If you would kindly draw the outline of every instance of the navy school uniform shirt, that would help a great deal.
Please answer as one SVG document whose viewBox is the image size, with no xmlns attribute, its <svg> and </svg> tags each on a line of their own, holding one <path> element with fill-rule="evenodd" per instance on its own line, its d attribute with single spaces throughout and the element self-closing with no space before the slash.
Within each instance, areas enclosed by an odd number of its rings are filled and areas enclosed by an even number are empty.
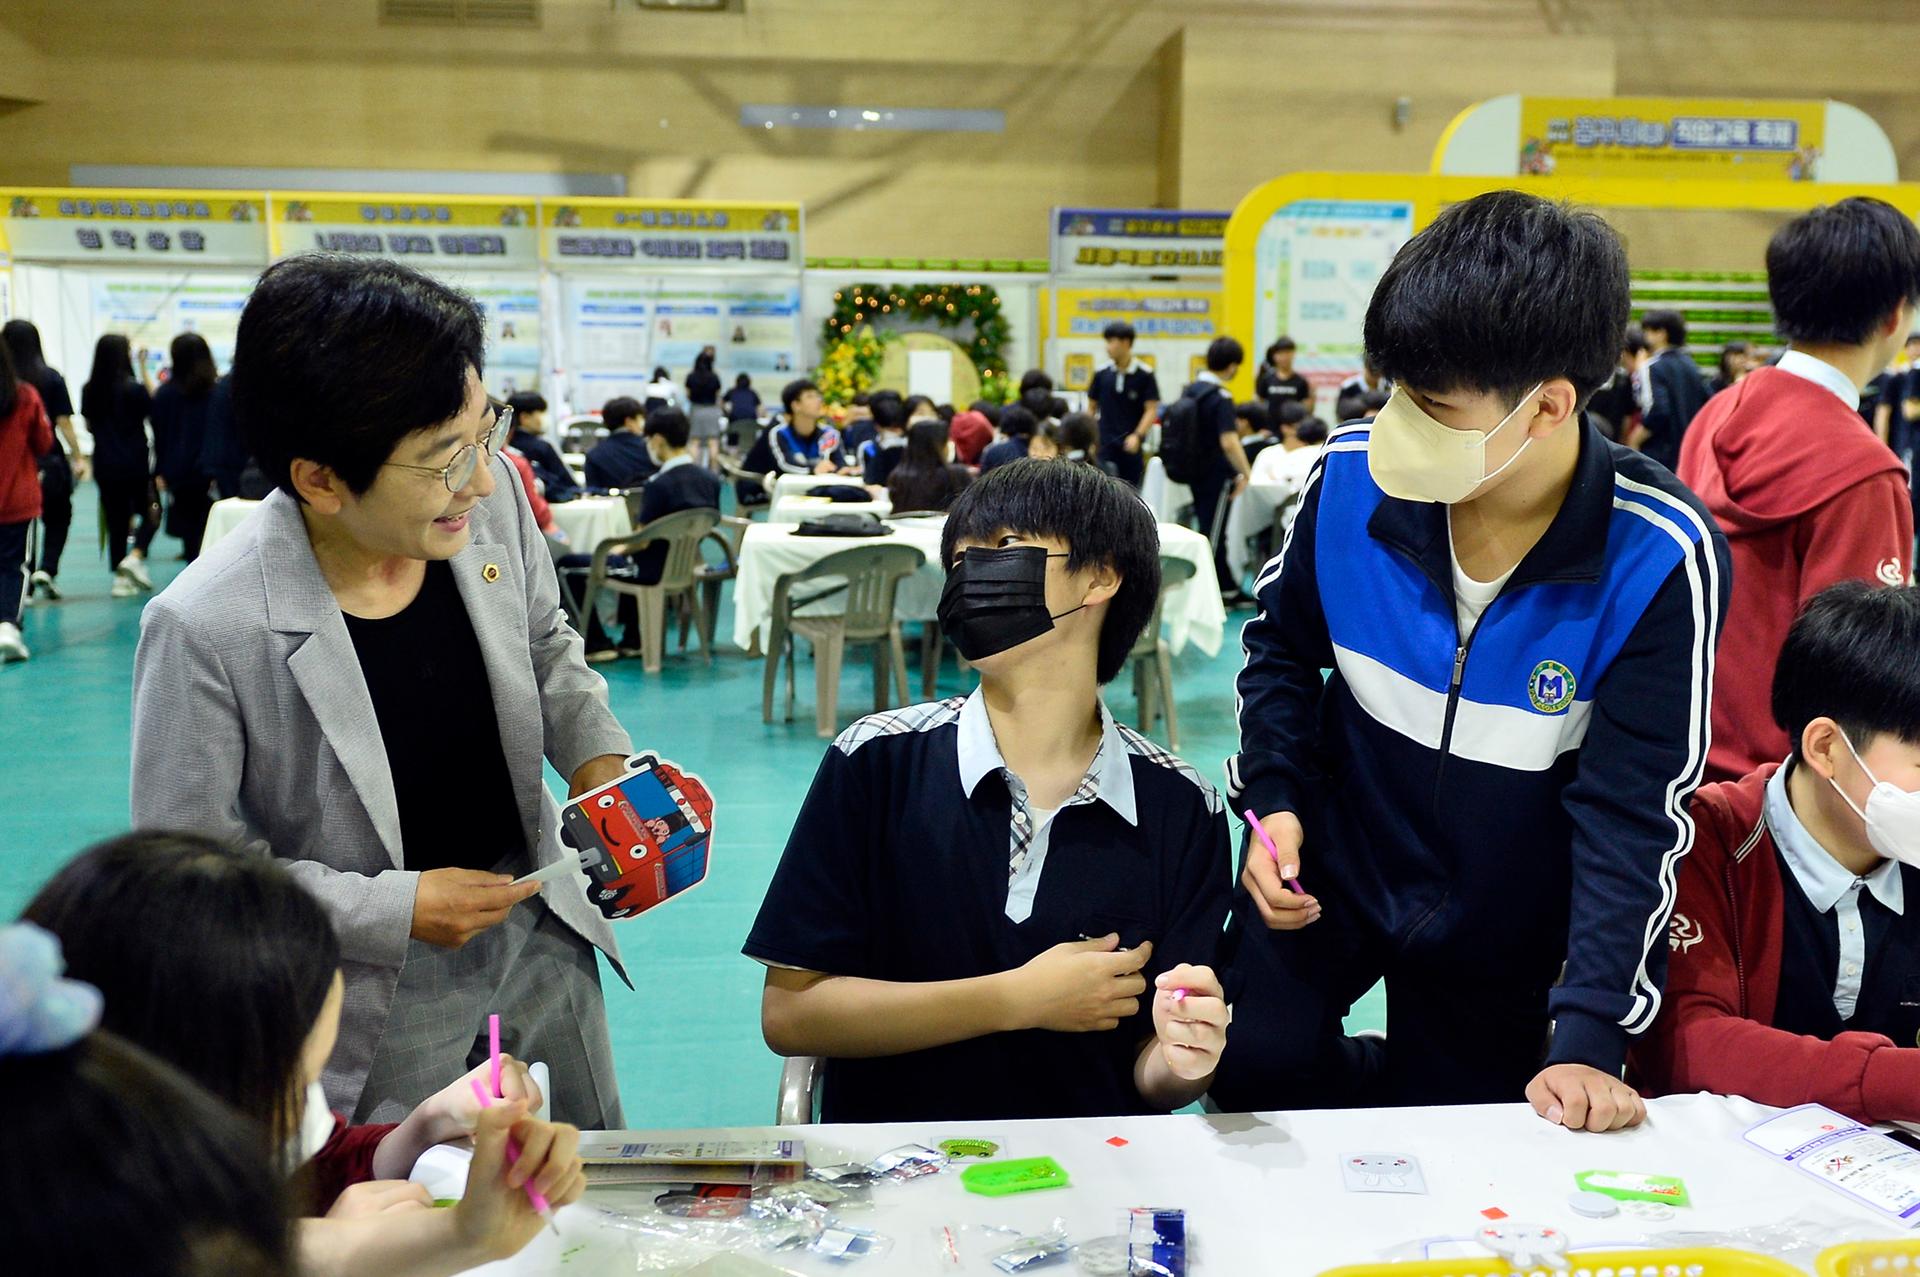
<svg viewBox="0 0 1920 1277">
<path fill-rule="evenodd" d="M 1024 437 L 1006 439 L 995 442 L 985 449 L 981 457 L 980 470 L 983 474 L 998 467 L 1029 456 L 1029 440 Z"/>
<path fill-rule="evenodd" d="M 645 484 L 639 521 L 642 526 L 671 514 L 691 509 L 720 507 L 721 480 L 703 467 L 693 464 L 689 456 L 683 454 L 669 459 Z M 670 548 L 664 543 L 656 543 L 641 550 L 634 558 L 635 579 L 642 583 L 658 582 Z"/>
<path fill-rule="evenodd" d="M 579 485 L 555 446 L 544 437 L 525 431 L 514 431 L 511 445 L 521 452 L 542 483 L 544 498 L 550 502 L 563 502 L 579 496 Z M 609 484 L 601 486 L 620 486 Z"/>
<path fill-rule="evenodd" d="M 871 438 L 861 444 L 858 453 L 863 473 L 863 482 L 868 485 L 885 486 L 890 476 L 905 454 L 905 437 L 896 437 L 883 444 L 879 438 Z"/>
<path fill-rule="evenodd" d="M 981 693 L 872 715 L 844 732 L 826 752 L 743 952 L 765 964 L 850 977 L 916 983 L 976 978 L 1017 968 L 1057 944 L 1118 932 L 1123 948 L 1153 942 L 1147 981 L 1181 963 L 1212 965 L 1228 908 L 1231 873 L 1226 819 L 1219 795 L 1191 767 L 1103 713 L 1100 749 L 1076 793 L 1017 860 L 1016 811 L 1030 819 L 1019 781 L 1003 768 Z M 1140 1012 L 1104 1034 L 1013 1031 L 892 1057 L 827 1061 L 822 1106 L 826 1121 L 979 1120 L 1137 1114 L 1150 1111 L 1133 1084 L 1133 1065 L 1153 1032 L 1150 996 L 1142 996 Z"/>
<path fill-rule="evenodd" d="M 1124 373 L 1111 363 L 1096 372 L 1088 391 L 1089 402 L 1097 406 L 1100 445 L 1103 451 L 1109 452 L 1121 446 L 1126 437 L 1137 429 L 1148 402 L 1158 402 L 1161 397 L 1156 375 L 1136 360 Z"/>
<path fill-rule="evenodd" d="M 638 487 L 656 471 L 642 435 L 622 430 L 614 432 L 594 446 L 586 455 L 585 470 L 586 484 L 590 487 L 605 489 Z"/>
<path fill-rule="evenodd" d="M 1574 479 L 1558 515 L 1466 637 L 1456 623 L 1447 507 L 1387 498 L 1368 471 L 1368 423 L 1336 429 L 1310 474 L 1289 539 L 1256 580 L 1260 612 L 1243 633 L 1247 661 L 1239 678 L 1241 751 L 1227 763 L 1233 807 L 1301 815 L 1309 882 L 1331 883 L 1367 933 L 1399 946 L 1402 958 L 1443 960 L 1495 983 L 1566 970 L 1548 1000 L 1557 1025 L 1550 1059 L 1619 1072 L 1629 1043 L 1659 1013 L 1678 864 L 1694 841 L 1688 801 L 1705 764 L 1716 646 L 1731 583 L 1725 539 L 1710 515 L 1667 469 L 1583 426 Z"/>
</svg>

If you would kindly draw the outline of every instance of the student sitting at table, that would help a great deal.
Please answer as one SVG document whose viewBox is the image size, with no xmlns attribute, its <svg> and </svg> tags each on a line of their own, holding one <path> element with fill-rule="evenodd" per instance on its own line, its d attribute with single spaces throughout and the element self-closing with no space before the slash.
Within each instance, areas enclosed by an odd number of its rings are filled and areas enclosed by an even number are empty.
<svg viewBox="0 0 1920 1277">
<path fill-rule="evenodd" d="M 994 439 L 994 426 L 987 416 L 976 409 L 971 408 L 957 413 L 949 425 L 949 435 L 955 447 L 955 460 L 970 467 L 978 465 L 984 452 Z"/>
<path fill-rule="evenodd" d="M 394 1124 L 352 1126 L 328 1109 L 319 1076 L 335 1046 L 344 998 L 339 940 L 325 911 L 275 858 L 231 849 L 196 835 L 149 833 L 129 834 L 82 852 L 41 889 L 22 917 L 60 940 L 71 977 L 95 986 L 104 998 L 103 1027 L 177 1069 L 255 1123 L 261 1156 L 273 1155 L 305 1214 L 297 1234 L 303 1273 L 435 1277 L 516 1254 L 544 1226 L 522 1187 L 530 1183 L 556 1207 L 576 1200 L 585 1188 L 576 1128 L 528 1117 L 541 1098 L 524 1065 L 502 1055 L 501 1099 L 483 1112 L 470 1080 L 491 1084 L 487 1058 Z M 422 1153 L 437 1144 L 472 1137 L 477 1143 L 466 1195 L 452 1210 L 434 1210 L 427 1190 L 405 1179 Z M 509 1134 L 522 1149 L 519 1163 L 502 1165 Z"/>
<path fill-rule="evenodd" d="M 1112 718 L 1098 690 L 1120 673 L 1158 598 L 1159 535 L 1152 516 L 1131 488 L 1089 467 L 1023 460 L 984 476 L 956 502 L 943 530 L 941 627 L 982 676 L 972 696 L 873 714 L 841 734 L 823 759 L 743 951 L 766 965 L 762 1031 L 777 1054 L 826 1056 L 823 1107 L 826 1121 L 991 1120 L 1169 1112 L 1204 1093 L 1225 1044 L 1228 1013 L 1211 964 L 1229 901 L 1227 830 L 1221 798 L 1194 769 Z"/>
<path fill-rule="evenodd" d="M 553 443 L 545 437 L 546 417 L 549 406 L 543 396 L 533 392 L 516 392 L 508 396 L 507 405 L 514 410 L 513 429 L 509 445 L 526 458 L 541 483 L 542 494 L 548 502 L 566 502 L 580 495 L 580 485 Z"/>
<path fill-rule="evenodd" d="M 889 477 L 887 490 L 893 513 L 900 514 L 922 511 L 944 511 L 972 482 L 972 473 L 964 466 L 954 462 L 948 426 L 936 418 L 915 423 L 910 427 L 902 458 Z"/>
<path fill-rule="evenodd" d="M 850 469 L 839 432 L 825 421 L 825 404 L 818 387 L 810 380 L 800 379 L 787 384 L 782 390 L 782 402 L 788 417 L 786 424 L 774 428 L 769 435 L 773 460 L 779 472 L 793 474 L 833 474 Z"/>
<path fill-rule="evenodd" d="M 1003 407 L 998 426 L 999 440 L 985 449 L 980 458 L 980 472 L 984 474 L 998 467 L 1027 456 L 1033 438 L 1039 429 L 1039 418 L 1026 408 L 1016 404 Z"/>
<path fill-rule="evenodd" d="M 585 464 L 586 487 L 603 491 L 641 487 L 657 468 L 643 438 L 645 418 L 641 404 L 631 396 L 620 396 L 608 401 L 602 408 L 602 421 L 610 433 L 587 453 Z"/>
<path fill-rule="evenodd" d="M 1090 414 L 1082 412 L 1070 412 L 1059 420 L 1057 432 L 1061 459 L 1099 467 L 1108 473 L 1112 473 L 1099 453 L 1099 436 L 1097 420 Z"/>
<path fill-rule="evenodd" d="M 92 986 L 64 977 L 59 942 L 39 927 L 17 924 L 0 928 L 0 1125 L 17 1151 L 41 1150 L 41 1155 L 0 1158 L 0 1237 L 4 1237 L 8 1271 L 23 1273 L 137 1273 L 158 1277 L 292 1277 L 295 1264 L 283 1189 L 254 1125 L 167 1065 L 109 1033 L 98 1031 L 102 996 Z"/>
<path fill-rule="evenodd" d="M 860 444 L 857 452 L 864 483 L 870 487 L 884 488 L 903 456 L 907 440 L 907 407 L 896 393 L 889 391 L 875 393 L 869 404 L 874 435 Z"/>
<path fill-rule="evenodd" d="M 1772 716 L 1791 741 L 1787 760 L 1763 765 L 1741 780 L 1704 786 L 1691 803 L 1698 838 L 1679 870 L 1678 899 L 1669 930 L 1669 969 L 1665 1009 L 1632 1059 L 1634 1076 L 1653 1094 L 1708 1090 L 1778 1106 L 1818 1103 L 1868 1122 L 1920 1119 L 1920 792 L 1920 682 L 1913 656 L 1920 648 L 1920 589 L 1847 582 L 1814 596 L 1788 631 L 1771 683 Z"/>
</svg>

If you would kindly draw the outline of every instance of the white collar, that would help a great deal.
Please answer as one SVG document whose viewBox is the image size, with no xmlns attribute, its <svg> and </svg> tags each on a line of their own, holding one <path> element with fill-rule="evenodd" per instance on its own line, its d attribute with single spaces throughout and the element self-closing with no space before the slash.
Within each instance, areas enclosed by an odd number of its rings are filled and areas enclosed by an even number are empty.
<svg viewBox="0 0 1920 1277">
<path fill-rule="evenodd" d="M 1098 703 L 1103 728 L 1101 742 L 1072 802 L 1100 800 L 1130 824 L 1137 825 L 1137 810 L 1128 748 L 1103 700 Z M 983 689 L 977 687 L 964 704 L 958 722 L 957 751 L 960 781 L 964 790 L 970 797 L 987 774 L 1011 771 L 1006 767 L 985 706 Z"/>
<path fill-rule="evenodd" d="M 656 475 L 662 474 L 684 465 L 692 464 L 691 454 L 681 453 L 662 463 L 656 471 Z"/>
<path fill-rule="evenodd" d="M 1224 386 L 1226 384 L 1223 379 L 1211 370 L 1207 369 L 1200 372 L 1195 380 Z"/>
<path fill-rule="evenodd" d="M 1826 388 L 1842 400 L 1850 410 L 1858 411 L 1861 393 L 1849 377 L 1834 366 L 1800 350 L 1789 348 L 1781 357 L 1777 365 L 1780 371 L 1789 373 Z"/>
<path fill-rule="evenodd" d="M 1770 833 L 1801 888 L 1818 912 L 1831 912 L 1857 881 L 1862 882 L 1882 904 L 1897 915 L 1904 913 L 1904 892 L 1899 863 L 1888 859 L 1859 880 L 1815 840 L 1794 811 L 1787 790 L 1787 779 L 1793 764 L 1789 760 L 1769 780 L 1766 789 L 1764 815 Z"/>
</svg>

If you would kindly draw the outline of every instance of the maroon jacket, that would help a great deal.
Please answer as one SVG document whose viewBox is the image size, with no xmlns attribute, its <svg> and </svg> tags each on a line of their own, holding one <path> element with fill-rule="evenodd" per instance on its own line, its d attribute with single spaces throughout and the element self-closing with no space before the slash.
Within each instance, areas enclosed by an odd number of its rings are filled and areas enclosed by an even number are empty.
<svg viewBox="0 0 1920 1277">
<path fill-rule="evenodd" d="M 1670 924 L 1670 959 L 1663 1010 L 1629 1059 L 1629 1078 L 1649 1096 L 1702 1091 L 1741 1096 L 1777 1107 L 1816 1102 L 1861 1121 L 1920 1120 L 1920 1049 L 1899 1047 L 1878 1033 L 1845 1032 L 1829 1042 L 1772 1028 L 1781 974 L 1785 904 L 1781 861 L 1762 817 L 1767 782 L 1781 764 L 1771 762 L 1738 781 L 1702 786 L 1691 801 L 1697 840 L 1679 870 L 1677 903 Z"/>
<path fill-rule="evenodd" d="M 395 1124 L 374 1124 L 350 1126 L 344 1117 L 335 1113 L 335 1129 L 327 1142 L 305 1167 L 312 1190 L 312 1215 L 324 1216 L 347 1187 L 375 1179 L 372 1164 L 375 1153 L 382 1140 L 395 1129 Z"/>
<path fill-rule="evenodd" d="M 43 511 L 38 467 L 40 458 L 54 447 L 53 432 L 37 390 L 24 380 L 17 383 L 16 401 L 12 413 L 0 422 L 0 524 L 23 523 L 38 518 Z"/>
</svg>

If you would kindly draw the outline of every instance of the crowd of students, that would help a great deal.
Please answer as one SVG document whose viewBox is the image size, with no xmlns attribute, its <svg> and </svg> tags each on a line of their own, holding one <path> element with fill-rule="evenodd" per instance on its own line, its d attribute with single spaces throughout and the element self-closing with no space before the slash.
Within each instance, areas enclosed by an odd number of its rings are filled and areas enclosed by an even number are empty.
<svg viewBox="0 0 1920 1277">
<path fill-rule="evenodd" d="M 1678 471 L 1606 434 L 1590 405 L 1621 374 L 1629 279 L 1617 234 L 1596 214 L 1506 190 L 1451 205 L 1396 254 L 1367 307 L 1360 416 L 1325 431 L 1276 345 L 1256 412 L 1225 395 L 1244 354 L 1229 338 L 1165 413 L 1118 330 L 1094 415 L 1075 420 L 1033 374 L 973 468 L 938 406 L 880 391 L 842 434 L 807 381 L 782 391 L 786 419 L 759 439 L 771 471 L 858 478 L 945 509 L 939 626 L 980 677 L 972 694 L 863 717 L 827 748 L 743 949 L 764 967 L 762 1030 L 775 1053 L 824 1057 L 821 1113 L 831 1121 L 983 1120 L 1165 1112 L 1204 1097 L 1226 1110 L 1516 1101 L 1566 1128 L 1600 1132 L 1641 1123 L 1649 1096 L 1701 1089 L 1918 1120 L 1920 935 L 1903 908 L 1920 863 L 1920 615 L 1907 470 L 1860 413 L 1861 391 L 1906 342 L 1920 298 L 1920 230 L 1885 203 L 1850 198 L 1791 221 L 1768 246 L 1770 288 L 1786 351 L 1687 412 L 1683 332 L 1655 321 L 1622 420 L 1673 451 Z M 121 1215 L 79 1240 L 54 1212 L 8 1211 L 8 1236 L 30 1263 L 138 1229 L 166 1272 L 445 1271 L 518 1249 L 540 1225 L 524 1187 L 564 1204 L 582 1190 L 575 1126 L 621 1124 L 594 951 L 623 971 L 612 935 L 572 886 L 514 885 L 524 870 L 569 859 L 539 770 L 550 762 L 578 795 L 618 775 L 631 747 L 563 614 L 534 503 L 536 460 L 480 388 L 481 326 L 470 299 L 394 263 L 298 257 L 268 270 L 242 318 L 233 371 L 235 415 L 275 493 L 147 609 L 135 673 L 135 768 L 184 732 L 199 748 L 138 792 L 134 834 L 80 854 L 0 937 L 0 1107 L 77 1155 L 21 1169 L 6 1200 L 108 1201 Z M 1255 576 L 1224 796 L 1197 768 L 1116 721 L 1101 699 L 1156 609 L 1160 538 L 1145 502 L 1096 458 L 1127 455 L 1155 417 L 1215 500 L 1261 470 L 1304 476 L 1283 545 Z M 678 407 L 640 412 L 649 502 L 717 497 Z M 486 1007 L 507 1010 L 516 1054 L 552 1065 L 550 1096 L 513 1063 L 491 1109 L 469 1102 Z M 467 1196 L 438 1211 L 399 1179 L 424 1148 L 472 1136 Z M 377 411 L 332 413 L 341 366 L 376 369 Z M 1376 982 L 1387 988 L 1386 1034 L 1347 1035 L 1345 1015 Z M 370 297 L 394 320 L 377 335 L 352 322 Z"/>
</svg>

